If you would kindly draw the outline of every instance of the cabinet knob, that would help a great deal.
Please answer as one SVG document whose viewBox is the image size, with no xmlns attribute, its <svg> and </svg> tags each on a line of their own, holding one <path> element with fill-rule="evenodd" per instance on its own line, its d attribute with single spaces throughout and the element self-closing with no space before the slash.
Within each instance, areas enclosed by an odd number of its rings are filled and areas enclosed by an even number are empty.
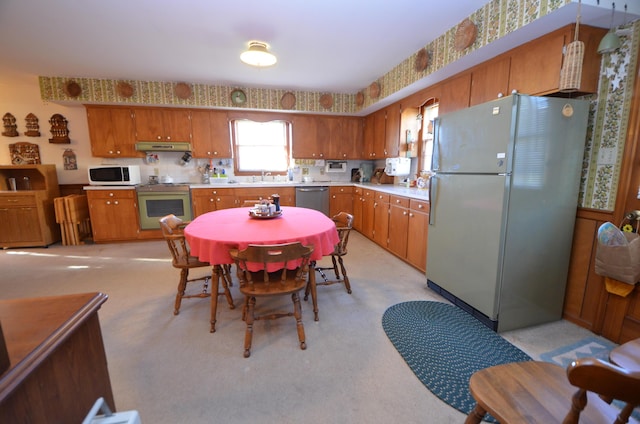
<svg viewBox="0 0 640 424">
<path fill-rule="evenodd" d="M 409 217 L 414 217 L 414 214 L 413 213 L 409 213 Z"/>
<path fill-rule="evenodd" d="M 162 140 L 162 138 L 159 134 L 159 136 L 157 136 L 157 140 Z"/>
<path fill-rule="evenodd" d="M 396 203 L 399 204 L 400 202 L 399 198 L 398 200 L 397 198 Z"/>
<path fill-rule="evenodd" d="M 422 203 L 421 205 L 420 203 L 418 206 L 418 209 L 422 209 L 423 207 Z"/>
<path fill-rule="evenodd" d="M 115 196 L 114 195 L 114 193 L 110 192 L 109 195 L 111 197 Z"/>
<path fill-rule="evenodd" d="M 334 195 L 331 197 L 334 199 L 337 197 Z"/>
<path fill-rule="evenodd" d="M 407 212 L 405 211 L 404 210 L 403 215 L 407 215 Z"/>
<path fill-rule="evenodd" d="M 212 203 L 216 200 L 212 198 L 211 198 L 209 199 L 210 203 Z"/>
<path fill-rule="evenodd" d="M 167 141 L 170 141 L 171 139 L 170 135 L 169 137 L 168 135 L 166 138 Z"/>
<path fill-rule="evenodd" d="M 106 204 L 109 205 L 111 204 L 111 201 L 106 201 Z"/>
<path fill-rule="evenodd" d="M 120 203 L 116 200 L 115 202 L 114 200 L 114 204 L 117 205 Z"/>
</svg>

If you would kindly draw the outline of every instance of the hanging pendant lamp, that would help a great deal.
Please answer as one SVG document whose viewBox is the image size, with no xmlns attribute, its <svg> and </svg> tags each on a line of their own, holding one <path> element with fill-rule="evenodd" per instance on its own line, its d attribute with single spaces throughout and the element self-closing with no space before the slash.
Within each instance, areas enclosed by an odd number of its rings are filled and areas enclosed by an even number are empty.
<svg viewBox="0 0 640 424">
<path fill-rule="evenodd" d="M 606 53 L 610 53 L 618 49 L 621 45 L 621 41 L 616 33 L 613 28 L 613 23 L 615 8 L 615 1 L 612 5 L 612 9 L 610 29 L 608 33 L 604 36 L 599 45 L 597 51 L 601 54 Z"/>
</svg>

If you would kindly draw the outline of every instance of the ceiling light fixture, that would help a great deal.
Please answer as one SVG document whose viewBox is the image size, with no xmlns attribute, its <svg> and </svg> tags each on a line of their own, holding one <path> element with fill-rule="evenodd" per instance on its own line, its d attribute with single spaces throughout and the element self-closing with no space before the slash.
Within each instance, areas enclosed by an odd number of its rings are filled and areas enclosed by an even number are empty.
<svg viewBox="0 0 640 424">
<path fill-rule="evenodd" d="M 612 5 L 612 9 L 610 29 L 608 33 L 604 36 L 599 45 L 597 51 L 601 54 L 606 53 L 610 53 L 618 49 L 621 45 L 620 39 L 616 33 L 613 28 L 613 24 L 615 9 L 615 1 Z"/>
<path fill-rule="evenodd" d="M 245 63 L 251 66 L 260 67 L 268 67 L 273 65 L 278 61 L 275 55 L 268 51 L 268 46 L 266 43 L 259 41 L 250 41 L 248 50 L 244 51 L 240 56 L 240 59 Z"/>
</svg>

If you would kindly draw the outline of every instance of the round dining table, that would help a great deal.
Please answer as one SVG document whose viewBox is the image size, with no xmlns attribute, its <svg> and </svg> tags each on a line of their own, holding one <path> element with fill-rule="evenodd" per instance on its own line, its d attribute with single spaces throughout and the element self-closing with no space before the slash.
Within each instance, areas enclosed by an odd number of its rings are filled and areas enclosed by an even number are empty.
<svg viewBox="0 0 640 424">
<path fill-rule="evenodd" d="M 232 264 L 233 260 L 229 254 L 230 249 L 244 250 L 249 244 L 268 245 L 300 242 L 305 246 L 313 245 L 314 250 L 310 258 L 313 263 L 332 253 L 339 240 L 335 222 L 321 212 L 307 208 L 295 207 L 283 207 L 279 216 L 266 218 L 252 216 L 248 207 L 217 210 L 200 215 L 188 224 L 184 231 L 185 237 L 190 246 L 191 254 L 203 262 L 208 262 L 213 266 L 214 280 L 212 289 L 219 289 L 219 278 L 222 273 L 221 265 Z M 309 277 L 315 321 L 318 321 L 318 313 L 314 269 L 310 266 Z M 217 296 L 213 295 L 211 299 L 212 303 L 212 314 L 211 331 L 215 332 L 215 321 L 217 306 Z"/>
</svg>

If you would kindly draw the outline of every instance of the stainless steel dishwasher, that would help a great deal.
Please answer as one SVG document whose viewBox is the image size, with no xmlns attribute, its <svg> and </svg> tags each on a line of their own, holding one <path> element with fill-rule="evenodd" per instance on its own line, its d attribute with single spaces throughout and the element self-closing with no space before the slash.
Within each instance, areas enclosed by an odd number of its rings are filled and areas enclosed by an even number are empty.
<svg viewBox="0 0 640 424">
<path fill-rule="evenodd" d="M 322 212 L 329 217 L 329 187 L 325 186 L 310 186 L 308 187 L 296 187 L 296 206 L 317 210 Z"/>
</svg>

